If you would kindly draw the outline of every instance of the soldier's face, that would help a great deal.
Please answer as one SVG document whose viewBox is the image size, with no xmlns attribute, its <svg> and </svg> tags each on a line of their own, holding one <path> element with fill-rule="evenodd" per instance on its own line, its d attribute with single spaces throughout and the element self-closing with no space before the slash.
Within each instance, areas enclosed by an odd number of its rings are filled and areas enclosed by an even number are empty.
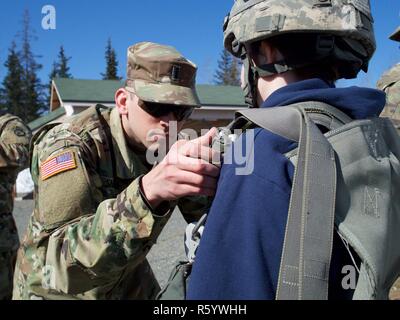
<svg viewBox="0 0 400 320">
<path fill-rule="evenodd" d="M 176 122 L 176 116 L 172 113 L 159 117 L 155 117 L 151 115 L 139 106 L 139 100 L 136 95 L 128 92 L 124 89 L 119 89 L 125 92 L 121 97 L 125 95 L 120 103 L 125 106 L 120 106 L 119 109 L 121 116 L 122 125 L 129 143 L 135 147 L 145 150 L 146 149 L 151 148 L 157 149 L 160 143 L 166 143 L 166 146 L 169 146 L 170 133 L 175 134 L 169 131 L 173 125 L 172 122 L 175 121 L 177 128 L 177 132 L 181 131 L 184 121 Z M 115 100 L 119 100 L 117 96 Z"/>
</svg>

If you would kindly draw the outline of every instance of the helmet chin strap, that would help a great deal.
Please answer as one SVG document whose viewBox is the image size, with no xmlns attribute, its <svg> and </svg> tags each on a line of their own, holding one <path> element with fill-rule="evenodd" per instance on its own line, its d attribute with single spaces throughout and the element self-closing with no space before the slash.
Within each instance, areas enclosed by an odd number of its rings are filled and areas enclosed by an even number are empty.
<svg viewBox="0 0 400 320">
<path fill-rule="evenodd" d="M 257 70 L 255 70 L 251 63 L 251 59 L 247 53 L 245 46 L 242 46 L 241 54 L 241 58 L 243 62 L 244 72 L 244 84 L 243 82 L 242 87 L 245 97 L 245 101 L 249 108 L 257 108 L 257 85 L 259 77 Z"/>
<path fill-rule="evenodd" d="M 260 77 L 268 77 L 277 74 L 281 74 L 295 69 L 291 64 L 290 66 L 286 60 L 282 60 L 272 63 L 259 66 L 254 65 L 251 63 L 251 59 L 246 50 L 244 45 L 242 46 L 241 58 L 242 58 L 244 70 L 244 78 L 243 89 L 245 97 L 245 101 L 249 108 L 254 108 L 261 107 L 257 105 L 257 89 L 258 81 Z"/>
<path fill-rule="evenodd" d="M 288 65 L 284 60 L 273 63 L 260 66 L 254 66 L 251 64 L 249 56 L 246 54 L 243 59 L 244 73 L 244 84 L 243 92 L 244 90 L 245 100 L 246 104 L 251 108 L 261 107 L 257 105 L 257 91 L 258 79 L 261 77 L 268 77 L 277 74 L 281 74 L 293 70 L 294 68 Z"/>
<path fill-rule="evenodd" d="M 244 91 L 246 104 L 251 108 L 259 107 L 257 104 L 257 89 L 258 79 L 284 73 L 316 64 L 330 57 L 335 51 L 335 37 L 329 36 L 322 36 L 318 37 L 315 56 L 307 61 L 297 60 L 296 58 L 292 59 L 284 59 L 271 63 L 258 66 L 252 64 L 251 59 L 244 46 L 238 46 L 236 42 L 235 51 L 238 53 L 241 47 L 241 57 L 243 61 L 243 65 L 245 69 L 244 80 L 245 81 L 243 91 Z"/>
<path fill-rule="evenodd" d="M 251 65 L 248 57 L 247 57 L 243 60 L 244 72 L 244 77 L 243 90 L 245 97 L 245 101 L 249 108 L 256 108 L 257 106 L 257 87 L 258 77 L 256 73 L 255 74 L 253 68 Z"/>
<path fill-rule="evenodd" d="M 278 74 L 282 74 L 295 69 L 296 68 L 291 65 L 290 65 L 285 61 L 287 60 L 283 60 L 272 63 L 262 65 L 260 66 L 255 66 L 251 68 L 253 68 L 253 72 L 256 73 L 260 77 L 267 77 Z"/>
<path fill-rule="evenodd" d="M 257 104 L 257 89 L 258 79 L 288 72 L 294 70 L 314 65 L 323 61 L 335 53 L 335 38 L 331 36 L 320 36 L 317 41 L 316 54 L 307 61 L 297 59 L 292 57 L 292 59 L 283 59 L 275 62 L 257 66 L 252 64 L 251 59 L 244 46 L 236 46 L 236 52 L 240 51 L 237 48 L 241 47 L 241 55 L 245 72 L 244 77 L 244 82 L 245 80 L 243 91 L 244 91 L 246 104 L 251 108 L 259 107 Z"/>
</svg>

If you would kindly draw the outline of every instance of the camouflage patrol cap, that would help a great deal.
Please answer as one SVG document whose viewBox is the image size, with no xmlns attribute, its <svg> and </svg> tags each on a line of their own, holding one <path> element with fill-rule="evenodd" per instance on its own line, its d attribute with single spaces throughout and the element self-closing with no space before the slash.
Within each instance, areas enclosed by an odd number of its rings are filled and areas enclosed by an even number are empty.
<svg viewBox="0 0 400 320">
<path fill-rule="evenodd" d="M 149 42 L 142 42 L 128 48 L 127 80 L 126 85 L 128 90 L 131 89 L 143 101 L 195 107 L 200 107 L 200 102 L 195 89 L 195 82 L 197 69 L 196 65 L 184 57 L 173 47 Z"/>
<path fill-rule="evenodd" d="M 233 7 L 224 24 L 224 44 L 227 50 L 236 56 L 242 55 L 243 46 L 286 33 L 310 33 L 333 36 L 343 39 L 346 43 L 345 47 L 349 48 L 347 52 L 355 52 L 355 56 L 361 56 L 364 62 L 363 69 L 365 69 L 376 48 L 376 44 L 373 29 L 373 19 L 371 15 L 369 0 L 235 0 Z"/>
<path fill-rule="evenodd" d="M 400 25 L 396 30 L 390 37 L 391 40 L 395 41 L 400 42 Z"/>
</svg>

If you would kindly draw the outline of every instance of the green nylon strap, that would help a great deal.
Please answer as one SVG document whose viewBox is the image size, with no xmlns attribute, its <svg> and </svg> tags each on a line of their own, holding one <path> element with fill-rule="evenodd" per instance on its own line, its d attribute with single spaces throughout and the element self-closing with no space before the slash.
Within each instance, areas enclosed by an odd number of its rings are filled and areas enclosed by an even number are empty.
<svg viewBox="0 0 400 320">
<path fill-rule="evenodd" d="M 348 116 L 339 110 L 325 103 L 314 101 L 309 101 L 288 106 L 271 108 L 257 108 L 244 110 L 236 113 L 236 121 L 240 120 L 241 117 L 245 118 L 262 128 L 268 128 L 269 131 L 293 141 L 299 142 L 300 126 L 300 122 L 298 119 L 298 115 L 295 109 L 299 109 L 304 110 L 314 123 L 326 127 L 329 131 L 334 130 L 351 121 L 352 121 Z"/>
<path fill-rule="evenodd" d="M 295 68 L 293 66 L 289 66 L 285 60 L 284 60 L 273 63 L 260 66 L 257 66 L 253 67 L 253 72 L 258 74 L 260 78 L 261 77 L 266 77 L 277 74 L 281 74 L 292 70 Z"/>
<path fill-rule="evenodd" d="M 108 196 L 114 196 L 114 188 L 116 173 L 116 163 L 113 147 L 111 129 L 109 124 L 104 117 L 102 112 L 110 108 L 99 104 L 95 107 L 97 119 L 95 126 L 99 128 L 103 132 L 104 136 L 105 134 L 103 148 L 104 146 L 105 157 L 104 161 L 100 161 L 100 164 L 98 170 L 99 174 L 104 182 L 105 186 L 106 193 L 108 193 Z"/>
</svg>

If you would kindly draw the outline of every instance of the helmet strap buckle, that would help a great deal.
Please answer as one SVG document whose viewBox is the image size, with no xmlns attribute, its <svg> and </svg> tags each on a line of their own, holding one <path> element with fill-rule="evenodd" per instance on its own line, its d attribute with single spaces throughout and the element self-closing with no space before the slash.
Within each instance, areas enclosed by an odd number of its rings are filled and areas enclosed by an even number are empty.
<svg viewBox="0 0 400 320">
<path fill-rule="evenodd" d="M 325 56 L 329 54 L 334 50 L 335 46 L 335 37 L 332 35 L 320 35 L 317 37 L 316 50 L 317 55 L 321 56 Z"/>
</svg>

